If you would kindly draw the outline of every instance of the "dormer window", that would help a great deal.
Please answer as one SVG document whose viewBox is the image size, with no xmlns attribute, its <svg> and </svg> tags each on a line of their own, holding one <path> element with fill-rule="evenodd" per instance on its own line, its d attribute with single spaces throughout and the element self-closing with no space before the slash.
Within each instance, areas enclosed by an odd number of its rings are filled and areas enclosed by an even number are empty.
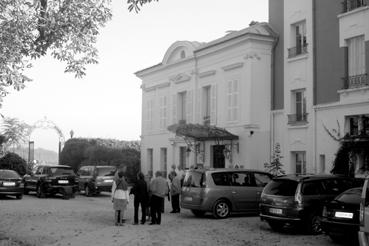
<svg viewBox="0 0 369 246">
<path fill-rule="evenodd" d="M 180 58 L 183 59 L 186 57 L 186 54 L 184 50 L 183 49 L 180 53 Z"/>
</svg>

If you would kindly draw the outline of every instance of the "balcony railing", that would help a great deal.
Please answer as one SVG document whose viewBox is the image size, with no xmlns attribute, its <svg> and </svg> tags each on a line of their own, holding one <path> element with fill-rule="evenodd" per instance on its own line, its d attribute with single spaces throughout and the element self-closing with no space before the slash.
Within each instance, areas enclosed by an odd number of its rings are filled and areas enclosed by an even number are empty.
<svg viewBox="0 0 369 246">
<path fill-rule="evenodd" d="M 369 6 L 369 0 L 344 0 L 342 3 L 342 9 L 343 13 L 345 13 L 364 6 Z"/>
<path fill-rule="evenodd" d="M 348 89 L 359 88 L 367 86 L 369 86 L 369 79 L 368 74 L 359 74 L 361 75 L 357 75 L 345 77 L 343 78 L 343 82 L 344 84 L 343 89 Z"/>
<path fill-rule="evenodd" d="M 301 45 L 294 47 L 288 49 L 288 58 L 290 58 L 295 57 L 302 54 L 306 54 L 307 52 L 307 48 L 308 44 L 306 42 L 303 46 Z"/>
<path fill-rule="evenodd" d="M 307 119 L 308 113 L 303 113 L 301 114 L 289 114 L 288 117 L 288 124 L 292 124 L 290 125 L 297 124 L 303 124 L 307 123 Z"/>
</svg>

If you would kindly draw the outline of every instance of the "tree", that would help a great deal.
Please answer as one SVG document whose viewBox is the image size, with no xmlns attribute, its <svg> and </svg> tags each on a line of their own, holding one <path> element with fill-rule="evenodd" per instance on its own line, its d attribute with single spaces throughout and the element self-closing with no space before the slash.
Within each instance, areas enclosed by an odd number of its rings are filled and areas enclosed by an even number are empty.
<svg viewBox="0 0 369 246">
<path fill-rule="evenodd" d="M 282 167 L 283 167 L 283 163 L 282 165 L 281 160 L 283 157 L 281 154 L 280 144 L 276 142 L 275 146 L 273 153 L 272 159 L 270 163 L 266 163 L 264 164 L 264 168 L 270 173 L 275 176 L 280 176 L 285 174 L 285 172 Z"/>
<path fill-rule="evenodd" d="M 7 153 L 4 157 L 0 158 L 0 169 L 8 169 L 16 171 L 19 174 L 23 176 L 25 173 L 26 175 L 27 166 L 26 161 L 18 155 L 14 153 Z"/>
<path fill-rule="evenodd" d="M 100 28 L 104 26 L 107 21 L 111 19 L 111 8 L 110 4 L 111 0 L 62 0 L 58 1 L 48 0 L 0 0 L 0 104 L 2 98 L 8 94 L 8 88 L 12 87 L 16 90 L 24 89 L 25 82 L 32 80 L 24 74 L 26 68 L 32 67 L 32 59 L 40 58 L 48 53 L 53 57 L 66 63 L 65 72 L 69 72 L 74 73 L 77 78 L 85 75 L 85 65 L 97 63 L 97 50 L 95 46 L 97 37 Z"/>
<path fill-rule="evenodd" d="M 155 1 L 160 1 L 158 0 L 127 0 L 128 6 L 129 4 L 128 10 L 129 8 L 129 11 L 135 10 L 136 13 L 140 11 L 140 7 L 141 7 L 145 4 Z"/>
<path fill-rule="evenodd" d="M 27 138 L 29 134 L 31 127 L 27 124 L 23 122 L 16 118 L 4 117 L 3 119 L 3 123 L 1 126 L 1 131 L 3 146 L 5 150 L 12 146 L 18 146 L 28 140 Z"/>
</svg>

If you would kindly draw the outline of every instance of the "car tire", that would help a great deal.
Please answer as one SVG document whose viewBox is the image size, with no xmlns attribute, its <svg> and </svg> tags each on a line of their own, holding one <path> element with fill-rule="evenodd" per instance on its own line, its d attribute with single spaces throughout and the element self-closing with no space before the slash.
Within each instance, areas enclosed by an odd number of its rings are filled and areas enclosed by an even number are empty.
<svg viewBox="0 0 369 246">
<path fill-rule="evenodd" d="M 307 228 L 306 228 L 307 230 L 306 231 L 308 234 L 315 235 L 321 234 L 323 232 L 321 224 L 321 218 L 319 215 L 319 213 L 315 212 L 316 213 L 312 213 L 308 218 L 308 220 L 306 224 Z"/>
<path fill-rule="evenodd" d="M 92 196 L 91 190 L 88 184 L 87 186 L 86 184 L 85 189 L 85 196 L 89 197 Z"/>
<path fill-rule="evenodd" d="M 26 195 L 28 195 L 29 191 L 27 188 L 26 184 L 24 184 L 23 193 Z"/>
<path fill-rule="evenodd" d="M 22 194 L 18 194 L 17 196 L 16 194 L 16 199 L 20 200 L 21 198 L 22 200 L 23 195 Z"/>
<path fill-rule="evenodd" d="M 205 215 L 205 211 L 197 210 L 191 210 L 192 213 L 197 217 L 203 217 Z"/>
<path fill-rule="evenodd" d="M 36 196 L 39 198 L 45 198 L 45 194 L 42 188 L 42 184 L 39 184 L 37 187 L 36 192 Z"/>
<path fill-rule="evenodd" d="M 216 201 L 213 207 L 213 216 L 217 219 L 223 219 L 228 217 L 230 213 L 230 207 L 229 202 L 226 202 L 228 201 L 221 199 L 223 200 L 220 200 Z"/>
<path fill-rule="evenodd" d="M 267 221 L 272 230 L 277 232 L 281 231 L 285 224 L 283 223 L 285 222 L 270 220 Z"/>
</svg>

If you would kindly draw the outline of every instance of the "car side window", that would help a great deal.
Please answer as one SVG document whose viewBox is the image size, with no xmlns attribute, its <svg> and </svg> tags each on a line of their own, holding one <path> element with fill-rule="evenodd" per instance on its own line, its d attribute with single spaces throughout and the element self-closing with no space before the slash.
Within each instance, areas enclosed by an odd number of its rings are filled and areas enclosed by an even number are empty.
<svg viewBox="0 0 369 246">
<path fill-rule="evenodd" d="M 343 185 L 343 183 L 336 179 L 328 179 L 330 180 L 325 180 L 323 181 L 325 194 L 333 195 L 337 195 L 341 193 L 341 192 L 345 190 L 346 185 Z"/>
<path fill-rule="evenodd" d="M 35 174 L 39 175 L 42 174 L 43 170 L 43 167 L 39 167 L 35 173 Z"/>
<path fill-rule="evenodd" d="M 265 187 L 267 183 L 268 184 L 271 180 L 271 177 L 269 175 L 262 173 L 254 173 L 254 175 L 256 186 L 261 187 Z"/>
<path fill-rule="evenodd" d="M 255 183 L 251 174 L 252 173 L 244 172 L 234 172 L 236 173 L 232 173 L 232 186 L 255 186 Z"/>
<path fill-rule="evenodd" d="M 319 195 L 323 194 L 323 189 L 321 181 L 307 181 L 309 182 L 304 182 L 302 186 L 302 194 L 305 195 Z"/>
<path fill-rule="evenodd" d="M 226 172 L 220 172 L 218 173 L 213 173 L 212 176 L 213 180 L 215 184 L 215 185 L 222 186 L 231 186 L 232 184 L 232 173 Z"/>
</svg>

